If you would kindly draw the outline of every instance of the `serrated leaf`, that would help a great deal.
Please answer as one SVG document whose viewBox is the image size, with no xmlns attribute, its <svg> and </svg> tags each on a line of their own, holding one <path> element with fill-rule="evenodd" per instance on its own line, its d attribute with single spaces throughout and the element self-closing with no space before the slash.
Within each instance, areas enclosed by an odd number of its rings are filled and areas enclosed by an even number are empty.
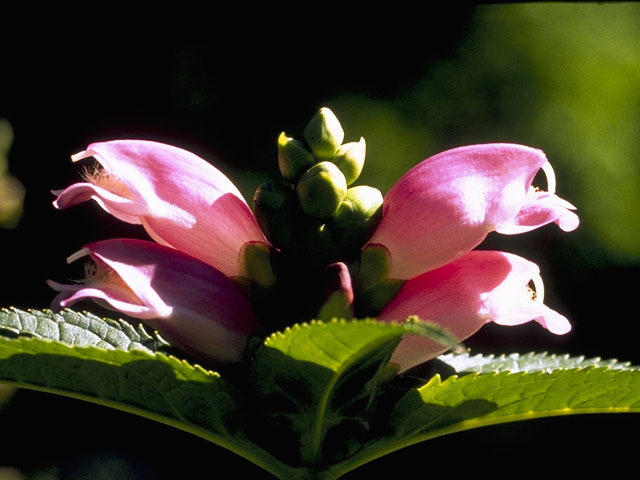
<svg viewBox="0 0 640 480">
<path fill-rule="evenodd" d="M 175 357 L 151 351 L 143 343 L 158 341 L 126 324 L 66 310 L 59 315 L 48 312 L 24 312 L 13 309 L 0 312 L 2 327 L 15 336 L 11 338 L 0 335 L 0 380 L 16 386 L 54 393 L 95 403 L 136 414 L 187 431 L 233 451 L 282 478 L 293 477 L 296 470 L 286 466 L 246 438 L 235 392 L 219 374 Z"/>
<path fill-rule="evenodd" d="M 512 373 L 525 372 L 546 371 L 563 368 L 567 369 L 593 366 L 602 367 L 607 367 L 611 369 L 630 369 L 630 362 L 621 363 L 614 359 L 603 360 L 598 357 L 589 359 L 582 356 L 571 357 L 567 354 L 563 355 L 549 354 L 545 352 L 541 353 L 531 353 L 521 355 L 516 353 L 497 356 L 492 355 L 448 354 L 439 356 L 438 359 L 453 367 L 459 373 L 488 373 L 508 371 Z"/>
<path fill-rule="evenodd" d="M 379 379 L 401 337 L 410 332 L 452 344 L 456 342 L 440 328 L 431 324 L 414 321 L 398 324 L 369 320 L 318 322 L 293 326 L 282 333 L 277 333 L 268 338 L 255 355 L 253 377 L 263 404 L 262 416 L 267 419 L 267 426 L 262 428 L 279 437 L 276 454 L 293 463 L 311 466 L 331 462 L 349 455 L 360 448 L 368 434 L 368 416 Z M 291 456 L 298 451 L 300 456 Z"/>
<path fill-rule="evenodd" d="M 0 378 L 18 385 L 48 391 L 66 392 L 69 396 L 82 398 L 128 411 L 140 409 L 178 421 L 192 422 L 213 432 L 224 433 L 235 403 L 224 382 L 218 374 L 187 363 L 178 359 L 160 354 L 151 354 L 140 350 L 124 351 L 117 349 L 108 350 L 92 347 L 72 347 L 62 343 L 34 338 L 24 338 L 10 339 L 0 338 Z"/>
<path fill-rule="evenodd" d="M 536 371 L 512 373 L 506 372 L 452 376 L 442 382 L 439 375 L 434 377 L 424 386 L 409 390 L 395 406 L 390 416 L 386 435 L 371 443 L 341 465 L 336 465 L 332 471 L 344 473 L 368 461 L 404 447 L 449 433 L 506 422 L 552 416 L 589 413 L 640 412 L 640 369 L 612 361 L 604 362 L 604 367 L 593 366 L 594 360 L 531 354 L 520 357 L 522 367 L 526 365 L 533 367 L 538 361 L 548 365 L 556 361 L 560 366 L 553 367 L 540 365 Z M 484 368 L 492 362 L 476 358 L 473 362 Z M 561 365 L 583 364 L 585 367 L 566 369 Z"/>
<path fill-rule="evenodd" d="M 102 348 L 111 349 L 157 351 L 168 348 L 168 344 L 156 335 L 151 335 L 140 324 L 137 328 L 127 322 L 98 317 L 88 312 L 80 313 L 67 309 L 57 313 L 47 310 L 40 311 L 36 310 L 23 311 L 15 308 L 0 310 L 0 336 L 34 336 L 40 338 L 53 340 L 68 344 L 82 347 L 91 346 Z"/>
</svg>

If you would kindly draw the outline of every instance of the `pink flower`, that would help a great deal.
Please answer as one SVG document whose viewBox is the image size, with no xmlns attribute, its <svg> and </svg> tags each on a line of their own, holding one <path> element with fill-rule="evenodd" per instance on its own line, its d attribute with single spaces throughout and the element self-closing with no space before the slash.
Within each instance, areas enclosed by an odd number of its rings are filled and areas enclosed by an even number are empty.
<svg viewBox="0 0 640 480">
<path fill-rule="evenodd" d="M 565 317 L 543 305 L 543 288 L 537 265 L 518 256 L 502 252 L 477 250 L 467 253 L 446 265 L 425 273 L 406 282 L 397 294 L 378 315 L 378 320 L 387 321 L 404 319 L 411 315 L 434 322 L 445 328 L 460 340 L 466 339 L 488 322 L 494 322 L 503 325 L 517 325 L 534 320 L 554 334 L 565 334 L 572 328 Z M 403 339 L 392 359 L 404 370 L 436 356 L 446 350 L 439 344 L 419 336 L 410 336 Z M 528 287 L 530 280 L 535 284 L 535 292 Z"/>
<path fill-rule="evenodd" d="M 575 230 L 579 222 L 577 215 L 571 211 L 575 207 L 555 195 L 555 179 L 550 165 L 542 151 L 525 146 L 509 144 L 485 144 L 461 147 L 443 152 L 425 160 L 406 173 L 384 197 L 383 218 L 368 243 L 383 245 L 389 252 L 391 259 L 391 278 L 408 279 L 448 263 L 479 245 L 491 230 L 507 234 L 522 233 L 552 222 L 556 223 L 565 231 Z M 532 187 L 533 178 L 541 167 L 547 175 L 549 192 L 542 192 Z"/>
<path fill-rule="evenodd" d="M 240 259 L 244 246 L 268 243 L 245 201 L 232 183 L 214 167 L 193 154 L 171 146 L 145 141 L 126 140 L 92 144 L 73 160 L 94 156 L 105 170 L 58 193 L 55 206 L 61 209 L 91 199 L 120 220 L 141 225 L 158 244 L 134 240 L 114 240 L 89 244 L 69 260 L 89 255 L 98 267 L 83 285 L 49 284 L 61 292 L 53 302 L 57 309 L 87 297 L 149 323 L 179 348 L 207 361 L 238 361 L 248 336 L 257 330 L 256 315 L 244 295 L 231 280 L 257 265 L 243 265 Z M 553 222 L 568 232 L 580 223 L 572 205 L 556 196 L 554 172 L 542 151 L 518 145 L 492 144 L 463 147 L 443 152 L 420 163 L 403 176 L 385 196 L 382 219 L 366 246 L 382 247 L 388 258 L 387 274 L 381 285 L 405 284 L 377 315 L 382 321 L 402 321 L 411 314 L 441 324 L 462 341 L 488 321 L 511 326 L 534 320 L 553 333 L 564 334 L 572 328 L 566 318 L 543 305 L 543 285 L 536 265 L 522 258 L 502 252 L 472 251 L 492 231 L 508 234 L 522 233 Z M 327 296 L 320 312 L 321 318 L 349 314 L 357 303 L 347 264 L 338 262 L 325 269 Z M 404 338 L 393 359 L 405 369 L 438 355 L 443 347 L 421 337 Z M 531 187 L 540 168 L 547 174 L 548 192 Z M 304 289 L 304 282 L 297 286 L 289 278 L 284 284 Z M 268 252 L 261 261 L 270 262 Z M 535 293 L 528 285 L 533 281 Z"/>
<path fill-rule="evenodd" d="M 50 286 L 60 292 L 51 304 L 54 309 L 64 308 L 86 298 L 91 298 L 102 305 L 143 320 L 175 346 L 202 360 L 230 362 L 239 361 L 249 336 L 256 330 L 257 324 L 253 309 L 239 288 L 218 270 L 182 252 L 150 242 L 130 239 L 114 239 L 89 244 L 68 258 L 69 263 L 87 255 L 95 262 L 95 271 L 91 272 L 84 283 L 67 285 L 49 281 Z"/>
<path fill-rule="evenodd" d="M 89 145 L 86 150 L 72 156 L 74 161 L 93 156 L 104 169 L 87 182 L 77 183 L 59 192 L 54 207 L 62 209 L 92 199 L 105 210 L 119 219 L 132 224 L 141 224 L 155 241 L 186 253 L 205 262 L 231 277 L 239 274 L 239 252 L 247 242 L 268 243 L 241 194 L 229 179 L 209 163 L 190 152 L 165 144 L 136 140 L 119 140 Z"/>
<path fill-rule="evenodd" d="M 238 361 L 249 336 L 258 328 L 255 314 L 244 293 L 229 279 L 242 274 L 241 253 L 245 245 L 267 242 L 244 199 L 228 178 L 204 160 L 185 150 L 155 142 L 134 140 L 119 140 L 93 144 L 71 158 L 75 161 L 94 156 L 103 169 L 88 176 L 88 182 L 78 183 L 58 192 L 53 206 L 64 208 L 92 199 L 118 219 L 134 224 L 141 224 L 157 243 L 121 239 L 89 244 L 69 259 L 73 260 L 89 254 L 98 267 L 83 284 L 67 285 L 49 282 L 52 287 L 61 292 L 52 303 L 54 309 L 68 306 L 86 297 L 146 322 L 177 347 L 205 361 Z"/>
<path fill-rule="evenodd" d="M 555 176 L 543 152 L 525 146 L 506 144 L 488 144 L 462 147 L 440 153 L 420 163 L 401 178 L 384 197 L 383 219 L 367 244 L 385 247 L 389 258 L 389 278 L 408 280 L 393 299 L 379 313 L 378 318 L 385 321 L 401 321 L 411 314 L 438 323 L 462 340 L 473 334 L 485 323 L 491 321 L 504 325 L 517 325 L 533 320 L 555 334 L 565 334 L 572 329 L 567 319 L 543 304 L 543 288 L 537 265 L 522 258 L 502 252 L 472 251 L 492 231 L 508 234 L 522 233 L 554 221 L 566 232 L 577 228 L 579 221 L 573 206 L 555 195 Z M 434 357 L 443 351 L 441 346 L 423 338 L 413 336 L 403 339 L 393 359 L 405 369 Z M 547 176 L 548 193 L 532 187 L 534 177 L 541 167 Z M 535 293 L 527 286 L 531 280 L 537 288 Z"/>
</svg>

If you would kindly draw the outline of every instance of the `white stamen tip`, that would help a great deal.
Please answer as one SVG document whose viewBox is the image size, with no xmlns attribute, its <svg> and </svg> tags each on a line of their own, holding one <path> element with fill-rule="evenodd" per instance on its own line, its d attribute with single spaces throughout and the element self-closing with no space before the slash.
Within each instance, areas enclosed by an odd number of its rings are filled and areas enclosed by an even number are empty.
<svg viewBox="0 0 640 480">
<path fill-rule="evenodd" d="M 81 258 L 90 254 L 90 250 L 87 248 L 82 248 L 82 249 L 69 256 L 66 260 L 68 264 L 69 264 Z"/>
<path fill-rule="evenodd" d="M 71 158 L 72 162 L 76 162 L 89 157 L 93 156 L 94 154 L 95 153 L 90 150 L 85 150 L 72 155 Z"/>
<path fill-rule="evenodd" d="M 547 191 L 552 194 L 554 194 L 556 190 L 556 180 L 555 173 L 548 159 L 541 167 L 546 177 L 547 181 Z"/>
</svg>

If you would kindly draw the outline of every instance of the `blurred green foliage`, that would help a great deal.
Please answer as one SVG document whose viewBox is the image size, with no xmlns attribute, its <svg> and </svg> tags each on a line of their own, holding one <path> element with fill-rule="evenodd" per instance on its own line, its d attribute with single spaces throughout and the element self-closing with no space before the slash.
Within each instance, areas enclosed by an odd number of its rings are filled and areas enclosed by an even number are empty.
<svg viewBox="0 0 640 480">
<path fill-rule="evenodd" d="M 6 120 L 0 118 L 0 227 L 8 228 L 12 228 L 16 226 L 22 213 L 25 191 L 21 182 L 16 178 L 8 173 L 8 153 L 11 147 L 13 140 L 13 131 L 10 123 Z"/>
<path fill-rule="evenodd" d="M 468 32 L 461 40 L 454 54 L 437 62 L 421 79 L 392 99 L 371 98 L 357 93 L 342 93 L 328 102 L 342 121 L 349 141 L 362 134 L 368 142 L 367 163 L 360 182 L 378 186 L 385 191 L 409 168 L 428 156 L 448 148 L 470 143 L 507 142 L 527 144 L 544 150 L 558 173 L 558 194 L 576 205 L 582 221 L 581 236 L 593 255 L 605 261 L 636 263 L 640 258 L 640 4 L 548 4 L 537 4 L 480 6 L 476 9 Z"/>
</svg>

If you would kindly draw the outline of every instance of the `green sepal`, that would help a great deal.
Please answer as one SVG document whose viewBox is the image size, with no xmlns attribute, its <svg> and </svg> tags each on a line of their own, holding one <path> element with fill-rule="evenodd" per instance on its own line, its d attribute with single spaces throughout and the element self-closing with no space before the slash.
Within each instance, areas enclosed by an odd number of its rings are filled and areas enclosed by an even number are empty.
<svg viewBox="0 0 640 480">
<path fill-rule="evenodd" d="M 390 253 L 385 246 L 378 244 L 368 244 L 362 251 L 360 257 L 360 263 L 357 281 L 359 289 L 364 290 L 387 279 L 391 266 L 391 260 Z"/>
<path fill-rule="evenodd" d="M 348 293 L 342 290 L 331 293 L 326 301 L 322 305 L 316 316 L 316 318 L 320 320 L 329 321 L 334 318 L 348 318 L 353 317 L 354 312 L 353 309 L 353 303 L 350 301 Z"/>
<path fill-rule="evenodd" d="M 249 279 L 262 288 L 269 289 L 275 284 L 276 280 L 271 263 L 271 254 L 272 250 L 270 246 L 261 242 L 247 242 L 242 248 L 240 253 L 241 275 Z"/>
</svg>

